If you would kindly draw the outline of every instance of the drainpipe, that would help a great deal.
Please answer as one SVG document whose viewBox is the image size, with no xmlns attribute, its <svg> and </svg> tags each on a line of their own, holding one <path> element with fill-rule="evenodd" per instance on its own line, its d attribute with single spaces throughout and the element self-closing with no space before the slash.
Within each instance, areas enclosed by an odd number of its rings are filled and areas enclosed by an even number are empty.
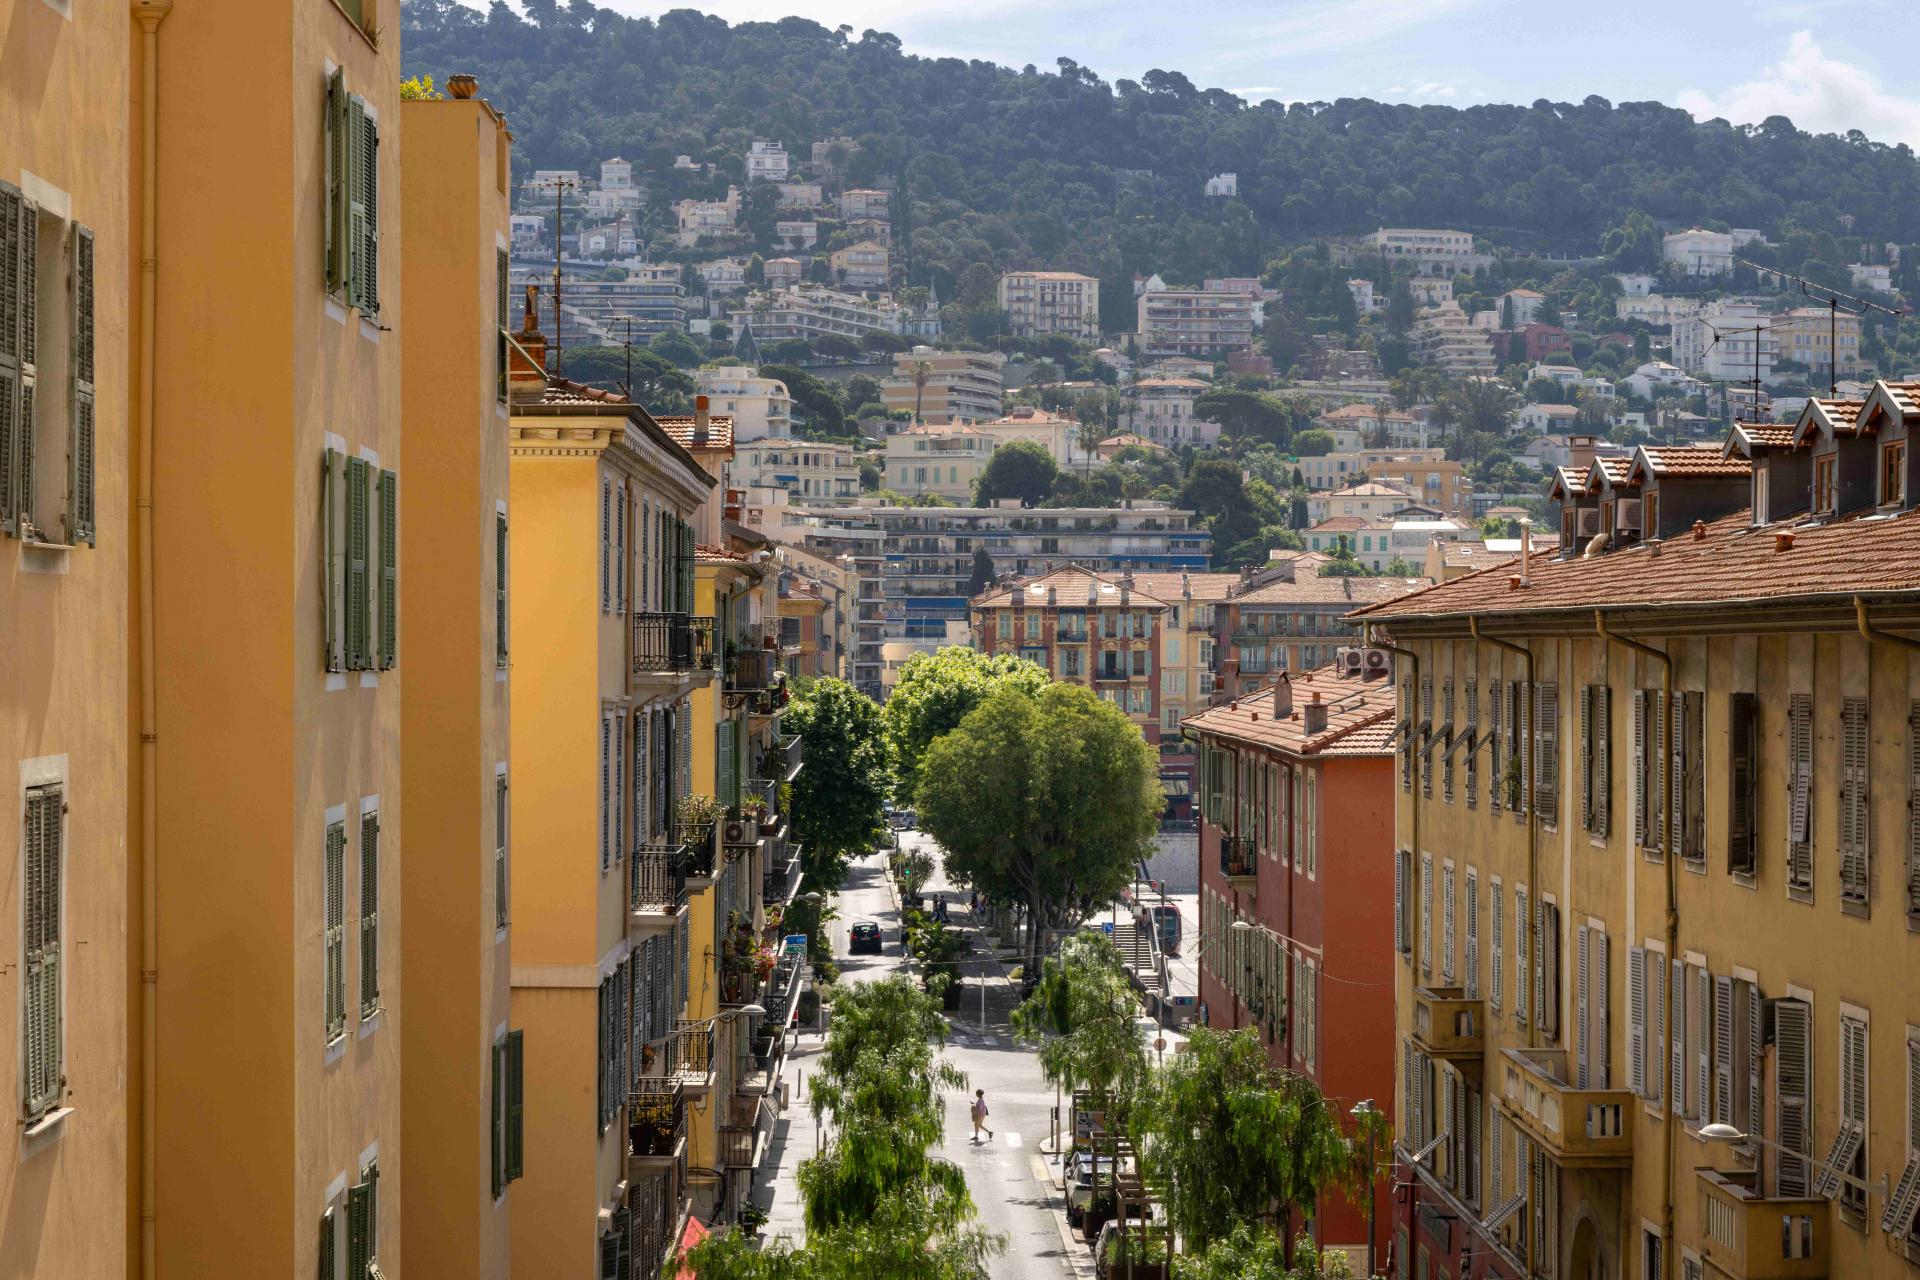
<svg viewBox="0 0 1920 1280">
<path fill-rule="evenodd" d="M 157 241 L 157 28 L 171 10 L 173 0 L 135 0 L 131 12 L 142 28 L 142 101 L 139 356 L 140 368 L 136 409 L 136 466 L 135 530 L 137 589 L 133 607 L 137 617 L 139 705 L 139 843 L 141 910 L 139 1251 L 142 1279 L 153 1280 L 157 1269 L 156 1191 L 157 1001 L 157 729 L 155 670 L 153 511 Z"/>
<path fill-rule="evenodd" d="M 1674 1206 L 1673 1171 L 1679 1122 L 1673 1099 L 1669 1099 L 1663 1146 L 1663 1194 L 1662 1217 L 1663 1256 L 1674 1256 Z M 1649 656 L 1660 663 L 1662 672 L 1662 713 L 1670 728 L 1673 691 L 1673 661 L 1671 655 L 1662 649 L 1610 632 L 1601 611 L 1595 610 L 1596 633 L 1603 639 Z M 1664 962 L 1670 966 L 1678 957 L 1679 919 L 1676 895 L 1676 849 L 1668 848 L 1663 859 L 1666 896 L 1665 935 L 1668 954 Z M 1664 1028 L 1663 1041 L 1670 1049 L 1673 1043 L 1675 1005 L 1680 993 L 1670 979 L 1664 983 L 1667 996 L 1662 1014 Z M 1670 788 L 1676 746 L 1670 729 L 1660 735 L 1667 748 L 1661 771 L 1661 786 Z M 1665 1074 L 1668 1065 L 1663 1056 L 1659 1069 Z M 1866 627 L 1862 611 L 1861 624 Z"/>
<path fill-rule="evenodd" d="M 1920 649 L 1920 641 L 1910 637 L 1892 634 L 1874 627 L 1868 620 L 1866 603 L 1862 597 L 1856 596 L 1853 599 L 1860 634 L 1870 642 L 1878 640 L 1912 649 Z"/>
<path fill-rule="evenodd" d="M 1522 775 L 1530 780 L 1527 795 L 1527 874 L 1534 920 L 1518 921 L 1523 940 L 1527 931 L 1532 931 L 1535 943 L 1530 950 L 1536 952 L 1545 944 L 1544 935 L 1535 926 L 1541 912 L 1538 870 L 1538 769 L 1529 768 L 1524 758 L 1521 763 Z M 1477 643 L 1484 642 L 1519 655 L 1524 662 L 1525 706 L 1516 709 L 1516 723 L 1511 726 L 1522 752 L 1533 751 L 1533 743 L 1519 735 L 1518 717 L 1524 713 L 1535 734 L 1535 661 L 1531 648 L 1497 637 L 1482 635 L 1477 617 L 1469 617 L 1470 634 Z M 1538 1047 L 1538 1029 L 1543 1012 L 1537 1007 L 1532 1009 L 1527 1025 L 1527 1043 L 1530 1048 Z M 1533 1275 L 1537 1243 L 1534 1232 L 1528 1231 L 1526 1243 L 1527 1274 Z M 1523 522 L 1522 586 L 1527 582 L 1526 567 L 1530 544 L 1529 526 Z M 1520 1178 L 1530 1177 L 1530 1171 L 1519 1171 Z M 1528 979 L 1523 973 L 1519 981 L 1524 984 Z M 1536 953 L 1535 964 L 1542 962 Z"/>
<path fill-rule="evenodd" d="M 1410 860 L 1406 900 L 1403 909 L 1412 946 L 1408 956 L 1412 988 L 1420 985 L 1418 959 L 1420 944 L 1420 917 L 1414 883 L 1420 875 L 1420 823 L 1422 794 L 1419 786 L 1410 786 Z M 1420 655 L 1415 651 L 1378 639 L 1372 621 L 1363 624 L 1363 642 L 1366 646 L 1380 648 L 1408 661 L 1413 684 L 1417 691 L 1420 675 Z M 1408 1253 L 1416 1249 L 1419 1169 L 1410 1165 L 1407 1229 Z M 1409 739 L 1411 735 L 1415 708 L 1408 707 Z"/>
</svg>

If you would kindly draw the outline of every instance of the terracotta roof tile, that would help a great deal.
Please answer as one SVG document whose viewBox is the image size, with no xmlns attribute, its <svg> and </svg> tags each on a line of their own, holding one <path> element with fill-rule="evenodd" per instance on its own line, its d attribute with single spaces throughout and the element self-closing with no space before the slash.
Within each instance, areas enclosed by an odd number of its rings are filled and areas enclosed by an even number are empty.
<svg viewBox="0 0 1920 1280">
<path fill-rule="evenodd" d="M 1636 452 L 1632 473 L 1638 475 L 1643 469 L 1657 476 L 1741 477 L 1751 475 L 1751 464 L 1748 459 L 1727 457 L 1720 448 L 1709 446 L 1690 446 L 1668 447 L 1642 445 Z"/>
<path fill-rule="evenodd" d="M 1054 588 L 1056 606 L 1070 608 L 1085 607 L 1090 589 L 1096 594 L 1100 607 L 1118 607 L 1122 577 L 1096 573 L 1076 565 L 1070 565 L 1022 582 L 987 589 L 970 602 L 974 608 L 1015 607 L 1046 604 L 1047 588 Z M 1152 610 L 1166 607 L 1166 601 L 1143 587 L 1137 576 L 1130 591 L 1129 606 Z M 1178 577 L 1174 575 L 1153 575 L 1160 578 Z"/>
<path fill-rule="evenodd" d="M 1510 588 L 1511 566 L 1498 566 L 1357 611 L 1366 620 L 1593 610 L 1601 608 L 1707 607 L 1788 600 L 1920 592 L 1920 512 L 1797 526 L 1787 521 L 1754 529 L 1744 508 L 1705 526 L 1701 538 L 1685 535 L 1663 541 L 1657 553 L 1649 545 L 1634 545 L 1589 559 L 1534 559 L 1526 588 Z M 1777 551 L 1775 533 L 1793 532 L 1792 547 Z"/>
<path fill-rule="evenodd" d="M 1789 450 L 1795 447 L 1794 442 L 1795 430 L 1793 424 L 1780 423 L 1736 422 L 1730 432 L 1722 451 L 1724 455 L 1730 457 L 1737 453 L 1742 454 L 1750 460 L 1756 452 L 1772 450 Z"/>
<path fill-rule="evenodd" d="M 1391 680 L 1344 676 L 1332 665 L 1289 677 L 1293 711 L 1289 718 L 1273 719 L 1273 685 L 1187 718 L 1181 724 L 1197 733 L 1301 755 L 1391 755 L 1388 740 L 1394 727 L 1395 691 Z M 1317 693 L 1329 709 L 1327 728 L 1315 735 L 1306 734 L 1303 709 Z"/>
<path fill-rule="evenodd" d="M 1183 587 L 1190 589 L 1194 601 L 1215 602 L 1226 600 L 1232 587 L 1239 581 L 1238 575 L 1231 573 L 1135 573 L 1136 590 L 1169 603 L 1181 601 L 1183 597 Z"/>
<path fill-rule="evenodd" d="M 1231 602 L 1242 605 L 1304 605 L 1309 604 L 1366 605 L 1391 599 L 1427 585 L 1427 578 L 1325 577 L 1315 575 L 1293 581 L 1279 580 L 1231 596 Z"/>
<path fill-rule="evenodd" d="M 1330 517 L 1310 527 L 1307 533 L 1324 532 L 1346 532 L 1358 530 L 1368 525 L 1368 519 L 1360 516 L 1343 515 Z"/>
<path fill-rule="evenodd" d="M 1410 497 L 1404 489 L 1374 481 L 1367 481 L 1330 493 L 1327 498 Z"/>
<path fill-rule="evenodd" d="M 694 444 L 694 419 L 692 415 L 678 415 L 656 416 L 655 420 L 668 435 L 685 448 L 691 449 L 721 450 L 733 448 L 733 418 L 729 415 L 714 414 L 710 416 L 707 441 L 699 445 Z"/>
</svg>

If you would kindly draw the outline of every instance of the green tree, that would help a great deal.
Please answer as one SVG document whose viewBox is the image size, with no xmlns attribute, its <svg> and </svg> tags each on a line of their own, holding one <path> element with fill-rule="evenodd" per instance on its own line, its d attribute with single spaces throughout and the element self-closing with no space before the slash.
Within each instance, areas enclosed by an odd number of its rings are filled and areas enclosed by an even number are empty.
<svg viewBox="0 0 1920 1280">
<path fill-rule="evenodd" d="M 650 350 L 680 368 L 695 368 L 705 360 L 706 354 L 687 333 L 674 329 L 668 329 L 654 335 L 649 344 Z"/>
<path fill-rule="evenodd" d="M 1127 883 L 1138 860 L 1149 850 L 1164 803 L 1156 755 L 1126 714 L 1085 687 L 1050 683 L 1035 689 L 1003 684 L 926 750 L 916 799 L 923 825 L 946 850 L 949 872 L 998 900 L 1022 903 L 1031 912 L 1033 957 L 1037 959 L 1039 930 L 1071 928 L 1090 905 L 1110 903 Z"/>
<path fill-rule="evenodd" d="M 976 546 L 973 552 L 968 589 L 968 599 L 979 596 L 994 580 L 995 570 L 991 554 L 982 546 Z"/>
<path fill-rule="evenodd" d="M 760 366 L 758 376 L 777 379 L 785 384 L 794 401 L 795 407 L 804 418 L 806 434 L 811 437 L 841 436 L 848 432 L 845 414 L 831 386 L 808 371 L 791 365 L 770 363 Z"/>
<path fill-rule="evenodd" d="M 1370 577 L 1372 572 L 1355 558 L 1349 538 L 1342 536 L 1335 539 L 1335 545 L 1325 553 L 1330 558 L 1320 566 L 1318 577 Z"/>
<path fill-rule="evenodd" d="M 1195 400 L 1192 413 L 1198 419 L 1219 424 L 1223 432 L 1237 439 L 1258 439 L 1282 447 L 1287 445 L 1294 417 L 1286 403 L 1273 395 L 1227 387 L 1220 387 L 1208 391 Z"/>
<path fill-rule="evenodd" d="M 1292 443 L 1295 454 L 1301 457 L 1312 457 L 1323 456 L 1334 451 L 1335 441 L 1331 433 L 1323 429 L 1316 428 L 1304 431 L 1295 436 Z"/>
<path fill-rule="evenodd" d="M 1067 936 L 1054 955 L 1047 957 L 1035 989 L 1012 1014 L 1012 1026 L 1018 1038 L 1040 1044 L 1038 1057 L 1045 1078 L 1063 1092 L 1086 1088 L 1122 1119 L 1147 1075 L 1145 1041 L 1136 997 L 1120 953 L 1104 933 L 1086 931 Z"/>
<path fill-rule="evenodd" d="M 1017 499 L 1026 505 L 1037 505 L 1050 493 L 1058 470 L 1054 459 L 1045 447 L 1033 441 L 1013 441 L 995 450 L 975 481 L 975 502 L 983 507 L 999 499 Z"/>
<path fill-rule="evenodd" d="M 869 851 L 883 831 L 882 804 L 890 792 L 892 776 L 884 720 L 878 704 L 842 680 L 824 677 L 803 683 L 785 714 L 785 726 L 800 737 L 805 766 L 792 784 L 793 837 L 803 846 L 806 878 L 820 888 L 834 889 L 842 882 L 848 861 Z"/>
<path fill-rule="evenodd" d="M 1243 1226 L 1285 1231 L 1292 1211 L 1311 1217 L 1319 1197 L 1333 1190 L 1361 1191 L 1363 1144 L 1350 1143 L 1340 1115 L 1310 1078 L 1272 1066 L 1259 1036 L 1251 1027 L 1223 1033 L 1196 1026 L 1185 1051 L 1151 1071 L 1133 1106 L 1130 1126 L 1146 1180 L 1166 1188 L 1169 1219 L 1194 1250 L 1202 1252 Z"/>
<path fill-rule="evenodd" d="M 1043 667 L 1008 654 L 988 655 L 972 648 L 950 645 L 931 654 L 915 654 L 903 665 L 893 691 L 882 708 L 893 754 L 897 797 L 912 802 L 918 785 L 922 758 L 932 742 L 955 728 L 1003 681 L 1036 690 L 1051 678 Z"/>
<path fill-rule="evenodd" d="M 1231 462 L 1220 458 L 1203 458 L 1195 461 L 1189 470 L 1180 492 L 1180 505 L 1191 509 L 1205 519 L 1217 546 L 1231 546 L 1257 533 L 1259 523 L 1238 467 Z"/>
<path fill-rule="evenodd" d="M 1302 1235 L 1295 1241 L 1290 1262 L 1283 1241 L 1273 1232 L 1241 1224 L 1225 1237 L 1212 1241 L 1204 1251 L 1175 1256 L 1174 1280 L 1347 1280 L 1352 1275 L 1344 1253 L 1320 1252 L 1310 1236 Z"/>
<path fill-rule="evenodd" d="M 635 347 L 630 353 L 622 347 L 582 347 L 566 352 L 566 374 L 570 379 L 601 389 L 618 392 L 625 388 L 629 371 L 632 379 L 630 397 L 656 415 L 689 412 L 696 385 L 691 376 L 660 355 L 645 347 Z"/>
</svg>

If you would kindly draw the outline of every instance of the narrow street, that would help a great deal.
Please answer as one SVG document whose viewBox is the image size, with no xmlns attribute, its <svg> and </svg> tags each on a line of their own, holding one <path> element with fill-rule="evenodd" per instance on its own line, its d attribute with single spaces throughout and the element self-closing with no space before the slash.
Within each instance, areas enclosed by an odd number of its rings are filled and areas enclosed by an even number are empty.
<svg viewBox="0 0 1920 1280">
<path fill-rule="evenodd" d="M 992 1275 L 1013 1280 L 1054 1280 L 1074 1274 L 1041 1175 L 1055 1098 L 1030 1047 L 1014 1043 L 1008 1019 L 1016 996 L 996 959 L 978 949 L 966 962 L 966 991 L 962 1009 L 948 1016 L 952 1029 L 944 1056 L 968 1076 L 968 1088 L 946 1095 L 944 1156 L 964 1170 L 982 1225 L 1007 1237 L 1007 1253 L 991 1265 Z M 853 864 L 837 900 L 838 916 L 829 926 L 842 983 L 870 981 L 903 971 L 908 963 L 900 945 L 900 916 L 886 881 L 882 856 L 872 855 Z M 805 1032 L 790 1054 L 787 1073 L 792 1101 L 776 1130 L 755 1200 L 768 1210 L 767 1238 L 805 1239 L 795 1170 L 815 1149 L 814 1125 L 799 1077 L 810 1077 L 821 1037 Z M 848 927 L 864 919 L 881 925 L 884 943 L 882 955 L 847 955 Z M 994 1139 L 974 1145 L 968 1107 L 976 1088 L 986 1090 Z M 950 891 L 951 924 L 961 929 L 973 926 L 964 895 Z M 938 855 L 937 846 L 921 832 L 905 832 L 902 845 Z M 978 973 L 988 977 L 983 1028 Z M 947 888 L 942 874 L 936 870 L 929 893 Z"/>
</svg>

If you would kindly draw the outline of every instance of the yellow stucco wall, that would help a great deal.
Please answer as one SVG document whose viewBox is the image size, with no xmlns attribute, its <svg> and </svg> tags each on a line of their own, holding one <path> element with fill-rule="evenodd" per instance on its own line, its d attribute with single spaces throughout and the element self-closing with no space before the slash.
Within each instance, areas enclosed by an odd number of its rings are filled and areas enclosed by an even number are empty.
<svg viewBox="0 0 1920 1280">
<path fill-rule="evenodd" d="M 406 1203 L 407 1254 L 462 1277 L 504 1277 L 510 1273 L 509 1213 L 514 1187 L 496 1200 L 492 1184 L 493 1047 L 509 1020 L 510 929 L 498 928 L 495 895 L 495 777 L 508 758 L 508 684 L 495 656 L 495 519 L 508 499 L 507 412 L 495 389 L 496 251 L 507 247 L 508 194 L 501 186 L 510 138 L 483 101 L 419 100 L 401 105 L 405 294 L 421 301 L 403 330 L 403 409 L 408 428 L 403 454 L 402 518 L 408 532 L 401 628 L 410 651 L 433 659 L 412 665 L 403 696 L 404 774 L 411 837 L 403 882 L 405 971 L 410 985 L 431 995 L 411 1003 L 403 1028 L 403 1133 L 409 1157 L 398 1180 Z"/>
<path fill-rule="evenodd" d="M 0 1277 L 119 1275 L 137 1246 L 128 1156 L 132 1116 L 127 1103 L 134 1038 L 128 1000 L 139 991 L 128 921 L 138 905 L 129 873 L 127 681 L 130 433 L 129 288 L 136 265 L 129 241 L 127 96 L 130 90 L 130 26 L 124 6 L 77 3 L 70 15 L 39 0 L 0 0 L 0 178 L 48 209 L 40 221 L 41 421 L 36 512 L 58 540 L 60 521 L 66 477 L 65 419 L 65 342 L 48 322 L 65 308 L 66 219 L 94 232 L 97 546 L 65 552 L 30 548 L 0 534 L 0 779 L 0 951 L 9 975 L 0 985 L 0 1072 L 18 1109 L 22 1079 L 21 924 L 24 787 L 63 777 L 66 789 L 63 947 L 65 1104 L 74 1111 L 47 1133 L 23 1141 L 17 1131 L 0 1152 Z"/>
</svg>

